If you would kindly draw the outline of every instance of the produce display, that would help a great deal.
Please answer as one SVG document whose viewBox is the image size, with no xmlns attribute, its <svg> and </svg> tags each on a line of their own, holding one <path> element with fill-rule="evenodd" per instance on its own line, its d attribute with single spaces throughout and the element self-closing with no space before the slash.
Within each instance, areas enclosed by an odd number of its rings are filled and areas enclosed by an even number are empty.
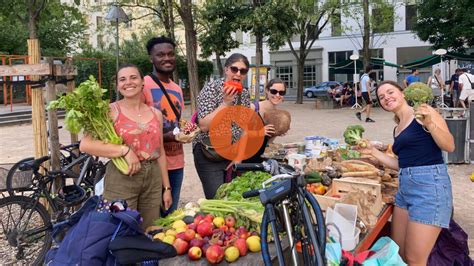
<svg viewBox="0 0 474 266">
<path fill-rule="evenodd" d="M 220 216 L 215 216 L 209 213 L 200 212 L 193 216 L 185 216 L 181 219 L 178 219 L 185 213 L 184 209 L 171 214 L 171 218 L 166 217 L 162 219 L 158 220 L 157 225 L 163 219 L 167 220 L 167 227 L 154 227 L 147 230 L 154 240 L 160 240 L 173 246 L 176 250 L 178 255 L 187 255 L 190 261 L 195 261 L 204 258 L 211 264 L 217 264 L 221 262 L 225 259 L 229 263 L 237 261 L 239 257 L 246 256 L 248 252 L 258 252 L 261 250 L 260 243 L 260 237 L 256 231 L 249 231 L 245 226 L 238 226 L 239 222 L 237 218 L 232 215 Z M 220 202 L 204 200 L 199 203 L 204 207 L 200 210 L 209 209 L 217 209 L 219 213 L 225 209 L 229 211 L 235 207 L 233 203 L 227 204 Z M 170 223 L 172 219 L 177 219 Z"/>
<path fill-rule="evenodd" d="M 115 133 L 112 121 L 109 116 L 109 100 L 104 100 L 103 97 L 106 90 L 101 88 L 93 76 L 90 76 L 89 79 L 83 82 L 72 92 L 65 95 L 50 103 L 48 109 L 62 109 L 66 110 L 65 123 L 67 130 L 74 134 L 78 134 L 83 129 L 84 133 L 90 135 L 95 139 L 114 144 L 122 144 L 122 138 Z M 128 174 L 129 170 L 128 165 L 124 157 L 116 157 L 111 160 L 119 170 L 124 174 Z"/>
</svg>

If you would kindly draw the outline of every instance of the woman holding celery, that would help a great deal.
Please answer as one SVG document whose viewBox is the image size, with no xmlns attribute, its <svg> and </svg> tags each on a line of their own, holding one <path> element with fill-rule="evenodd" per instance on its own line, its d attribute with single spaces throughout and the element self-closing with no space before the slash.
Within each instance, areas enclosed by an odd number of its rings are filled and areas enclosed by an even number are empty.
<svg viewBox="0 0 474 266">
<path fill-rule="evenodd" d="M 146 105 L 142 99 L 143 75 L 135 65 L 123 65 L 117 73 L 117 89 L 124 98 L 119 101 L 110 104 L 110 117 L 113 121 L 115 132 L 124 140 L 122 145 L 107 143 L 93 138 L 86 134 L 82 140 L 80 147 L 81 151 L 97 156 L 112 158 L 124 157 L 128 165 L 128 172 L 124 173 L 123 167 L 117 168 L 116 164 L 108 163 L 104 185 L 104 198 L 108 200 L 125 199 L 130 208 L 138 210 L 143 218 L 142 228 L 146 228 L 154 223 L 152 222 L 160 217 L 160 208 L 162 201 L 166 210 L 171 206 L 172 199 L 163 144 L 162 123 L 162 116 L 161 112 Z"/>
</svg>

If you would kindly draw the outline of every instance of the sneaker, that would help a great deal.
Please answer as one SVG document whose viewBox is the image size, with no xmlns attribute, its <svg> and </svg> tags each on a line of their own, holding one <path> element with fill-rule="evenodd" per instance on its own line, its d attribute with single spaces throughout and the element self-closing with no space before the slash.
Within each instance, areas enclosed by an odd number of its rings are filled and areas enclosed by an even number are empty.
<svg viewBox="0 0 474 266">
<path fill-rule="evenodd" d="M 358 119 L 361 120 L 361 113 L 360 112 L 356 112 L 356 114 L 355 114 Z"/>
<path fill-rule="evenodd" d="M 376 122 L 370 118 L 366 118 L 365 122 Z"/>
</svg>

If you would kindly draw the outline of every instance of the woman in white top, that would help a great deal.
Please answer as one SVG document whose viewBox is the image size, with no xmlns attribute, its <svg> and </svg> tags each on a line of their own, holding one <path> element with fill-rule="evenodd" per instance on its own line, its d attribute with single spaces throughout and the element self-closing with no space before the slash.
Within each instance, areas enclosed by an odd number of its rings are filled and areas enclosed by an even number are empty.
<svg viewBox="0 0 474 266">
<path fill-rule="evenodd" d="M 434 75 L 429 77 L 427 84 L 429 86 L 432 88 L 433 94 L 435 97 L 439 97 L 442 95 L 442 91 L 444 91 L 444 82 L 441 76 L 441 71 L 438 67 L 434 72 Z"/>
</svg>

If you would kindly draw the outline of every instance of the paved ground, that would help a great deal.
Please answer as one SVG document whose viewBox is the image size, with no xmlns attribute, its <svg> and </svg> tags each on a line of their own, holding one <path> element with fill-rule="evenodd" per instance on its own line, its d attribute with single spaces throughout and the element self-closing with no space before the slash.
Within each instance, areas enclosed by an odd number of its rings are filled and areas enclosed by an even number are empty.
<svg viewBox="0 0 474 266">
<path fill-rule="evenodd" d="M 324 110 L 314 110 L 314 102 L 309 102 L 302 105 L 297 105 L 288 102 L 282 107 L 292 113 L 292 123 L 290 132 L 285 137 L 279 138 L 275 142 L 293 142 L 302 141 L 304 136 L 317 135 L 341 139 L 343 131 L 348 124 L 361 123 L 354 117 L 354 111 L 350 109 Z M 450 165 L 449 170 L 453 184 L 454 206 L 455 219 L 470 236 L 469 243 L 472 258 L 474 256 L 474 183 L 469 180 L 469 176 L 474 170 L 473 165 Z M 25 157 L 33 154 L 32 125 L 21 125 L 4 128 L 0 128 L 0 167 L 4 164 L 11 164 Z M 391 114 L 385 112 L 379 108 L 376 108 L 372 117 L 377 123 L 362 123 L 366 130 L 366 138 L 373 140 L 377 140 L 387 143 L 392 143 L 392 132 L 394 125 Z M 191 149 L 191 145 L 185 145 L 186 162 L 185 171 L 185 177 L 182 192 L 181 203 L 197 200 L 203 196 L 201 184 L 194 168 Z M 60 133 L 61 141 L 65 144 L 69 143 L 69 133 L 62 129 Z M 189 109 L 185 116 L 190 117 Z"/>
</svg>

